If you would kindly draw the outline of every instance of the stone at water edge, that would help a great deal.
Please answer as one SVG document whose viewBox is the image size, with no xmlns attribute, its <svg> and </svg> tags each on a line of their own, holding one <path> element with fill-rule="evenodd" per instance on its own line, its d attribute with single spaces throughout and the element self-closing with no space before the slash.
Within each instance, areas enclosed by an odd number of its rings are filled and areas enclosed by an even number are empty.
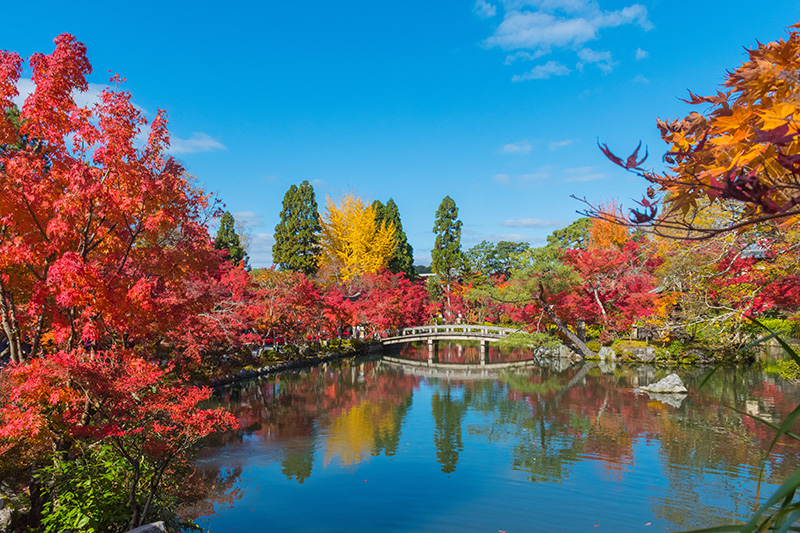
<svg viewBox="0 0 800 533">
<path fill-rule="evenodd" d="M 640 387 L 641 392 L 642 391 L 657 393 L 686 393 L 689 391 L 682 382 L 680 378 L 677 374 L 673 373 L 655 383 L 647 386 Z"/>
<path fill-rule="evenodd" d="M 167 530 L 163 521 L 159 521 L 136 528 L 127 532 L 128 533 L 167 533 Z"/>
<path fill-rule="evenodd" d="M 597 352 L 599 357 L 601 361 L 605 361 L 606 357 L 611 360 L 616 360 L 616 354 L 614 350 L 609 347 L 601 347 L 599 351 Z"/>
</svg>

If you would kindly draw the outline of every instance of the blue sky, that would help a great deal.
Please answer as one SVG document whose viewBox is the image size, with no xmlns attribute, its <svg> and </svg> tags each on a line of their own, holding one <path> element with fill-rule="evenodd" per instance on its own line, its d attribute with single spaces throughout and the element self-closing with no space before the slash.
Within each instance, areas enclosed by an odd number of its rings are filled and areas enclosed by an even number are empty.
<svg viewBox="0 0 800 533">
<path fill-rule="evenodd" d="M 693 110 L 681 100 L 689 89 L 702 95 L 716 91 L 726 72 L 746 59 L 745 48 L 785 36 L 785 29 L 800 20 L 800 1 L 780 0 L 759 3 L 732 1 L 491 0 L 378 2 L 137 2 L 135 7 L 97 2 L 68 3 L 45 0 L 36 4 L 36 13 L 2 28 L 0 47 L 23 55 L 53 51 L 52 38 L 67 31 L 86 44 L 94 70 L 89 80 L 101 87 L 114 72 L 124 76 L 134 101 L 151 119 L 158 108 L 169 111 L 173 153 L 207 189 L 217 193 L 250 234 L 252 266 L 271 265 L 272 235 L 287 187 L 306 179 L 314 185 L 320 206 L 351 191 L 370 201 L 395 199 L 418 264 L 429 264 L 435 211 L 444 196 L 451 195 L 460 210 L 465 250 L 483 240 L 522 240 L 540 244 L 549 233 L 577 218 L 580 206 L 571 193 L 596 202 L 615 198 L 625 203 L 642 196 L 643 184 L 606 160 L 597 147 L 598 139 L 626 156 L 641 139 L 651 152 L 650 165 L 658 168 L 664 148 L 655 129 L 655 118 L 677 118 Z"/>
</svg>

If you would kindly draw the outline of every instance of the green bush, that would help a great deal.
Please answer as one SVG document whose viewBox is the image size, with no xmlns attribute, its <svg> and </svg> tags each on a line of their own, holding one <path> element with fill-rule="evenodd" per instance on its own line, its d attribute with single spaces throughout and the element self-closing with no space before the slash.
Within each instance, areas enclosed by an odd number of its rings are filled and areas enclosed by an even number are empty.
<svg viewBox="0 0 800 533">
<path fill-rule="evenodd" d="M 537 348 L 554 349 L 559 347 L 561 343 L 559 339 L 548 333 L 544 333 L 534 332 L 530 333 L 520 332 L 515 332 L 501 338 L 500 343 L 501 348 Z"/>
<path fill-rule="evenodd" d="M 52 499 L 45 503 L 42 522 L 46 532 L 77 531 L 84 533 L 99 533 L 127 531 L 131 515 L 128 499 L 130 466 L 110 444 L 99 444 L 87 449 L 73 458 L 56 458 L 53 464 L 40 470 L 38 476 L 42 484 L 50 487 Z M 151 505 L 149 516 L 152 520 L 164 520 L 175 530 L 193 527 L 189 524 L 181 523 L 172 510 L 175 506 L 173 499 L 167 496 L 165 490 L 160 490 Z M 147 497 L 143 492 L 137 495 L 141 507 Z M 153 473 L 149 470 L 142 473 L 146 476 Z"/>
<path fill-rule="evenodd" d="M 350 341 L 350 348 L 354 351 L 358 352 L 362 352 L 363 351 L 365 347 L 365 343 L 361 340 L 356 338 L 352 338 Z"/>
<path fill-rule="evenodd" d="M 678 359 L 684 354 L 686 350 L 686 346 L 681 342 L 676 340 L 670 343 L 665 349 L 671 359 Z"/>
<path fill-rule="evenodd" d="M 300 351 L 298 347 L 294 345 L 285 345 L 280 348 L 280 353 L 282 358 L 286 360 L 292 360 L 300 358 Z"/>
<path fill-rule="evenodd" d="M 587 324 L 585 328 L 585 332 L 587 337 L 595 338 L 599 338 L 603 332 L 604 329 L 602 325 L 594 324 Z"/>
<path fill-rule="evenodd" d="M 774 332 L 781 332 L 785 334 L 791 334 L 791 333 L 795 326 L 792 320 L 779 318 L 773 318 L 763 317 L 758 319 L 761 324 L 766 328 Z M 747 329 L 751 332 L 760 334 L 764 334 L 762 329 L 753 324 L 749 324 Z"/>
<path fill-rule="evenodd" d="M 586 346 L 592 351 L 596 353 L 599 352 L 599 351 L 602 347 L 601 343 L 597 341 L 588 341 L 590 342 L 586 342 Z"/>
</svg>

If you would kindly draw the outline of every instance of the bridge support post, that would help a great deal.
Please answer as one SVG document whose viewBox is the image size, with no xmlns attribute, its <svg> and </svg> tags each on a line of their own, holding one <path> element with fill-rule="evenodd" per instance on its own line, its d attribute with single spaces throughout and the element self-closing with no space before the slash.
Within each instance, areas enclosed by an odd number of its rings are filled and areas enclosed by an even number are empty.
<svg viewBox="0 0 800 533">
<path fill-rule="evenodd" d="M 480 343 L 480 365 L 483 366 L 486 364 L 487 342 L 486 340 L 481 340 Z"/>
<path fill-rule="evenodd" d="M 431 365 L 433 362 L 435 347 L 435 341 L 431 338 L 430 337 L 427 341 L 428 349 L 428 365 Z"/>
</svg>

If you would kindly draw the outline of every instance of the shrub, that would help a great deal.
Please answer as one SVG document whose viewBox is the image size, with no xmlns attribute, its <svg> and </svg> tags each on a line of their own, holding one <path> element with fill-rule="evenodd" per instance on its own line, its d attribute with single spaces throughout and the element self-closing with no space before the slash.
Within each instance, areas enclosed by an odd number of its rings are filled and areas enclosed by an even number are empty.
<svg viewBox="0 0 800 533">
<path fill-rule="evenodd" d="M 677 359 L 683 355 L 686 350 L 684 344 L 677 340 L 675 340 L 668 345 L 665 349 L 671 360 L 672 359 Z"/>
</svg>

